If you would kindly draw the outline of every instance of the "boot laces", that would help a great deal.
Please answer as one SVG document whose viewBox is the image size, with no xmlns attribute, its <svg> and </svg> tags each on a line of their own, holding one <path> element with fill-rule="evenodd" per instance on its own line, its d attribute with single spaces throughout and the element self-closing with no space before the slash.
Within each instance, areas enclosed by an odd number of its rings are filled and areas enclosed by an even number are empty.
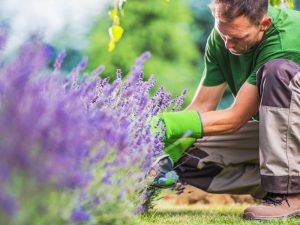
<svg viewBox="0 0 300 225">
<path fill-rule="evenodd" d="M 290 205 L 288 201 L 287 196 L 284 194 L 280 194 L 268 193 L 263 199 L 265 202 L 265 204 L 272 204 L 276 206 L 279 205 L 281 205 L 284 200 L 290 208 Z"/>
</svg>

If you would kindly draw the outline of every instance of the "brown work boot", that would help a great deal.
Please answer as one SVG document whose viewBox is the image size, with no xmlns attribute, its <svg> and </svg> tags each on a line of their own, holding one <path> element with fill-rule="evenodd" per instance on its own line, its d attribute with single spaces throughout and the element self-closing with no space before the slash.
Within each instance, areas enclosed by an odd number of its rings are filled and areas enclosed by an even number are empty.
<svg viewBox="0 0 300 225">
<path fill-rule="evenodd" d="M 257 206 L 254 206 L 246 208 L 244 212 L 244 219 L 263 220 L 267 220 L 285 218 L 296 216 L 296 215 L 300 215 L 300 194 L 294 194 L 290 195 L 278 194 L 268 193 L 265 198 L 264 197 L 265 202 Z"/>
</svg>

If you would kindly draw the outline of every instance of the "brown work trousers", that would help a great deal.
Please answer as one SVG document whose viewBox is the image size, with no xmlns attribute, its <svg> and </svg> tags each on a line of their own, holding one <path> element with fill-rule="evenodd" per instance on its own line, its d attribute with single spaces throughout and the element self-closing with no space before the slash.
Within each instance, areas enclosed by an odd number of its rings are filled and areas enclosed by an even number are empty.
<svg viewBox="0 0 300 225">
<path fill-rule="evenodd" d="M 291 61 L 284 59 L 276 59 L 264 64 L 257 73 L 257 85 L 261 100 L 259 112 L 260 117 L 260 121 L 250 121 L 246 124 L 237 132 L 230 134 L 206 137 L 199 139 L 188 149 L 180 160 L 175 164 L 175 169 L 179 175 L 181 181 L 212 193 L 250 194 L 257 198 L 262 198 L 267 192 L 287 194 L 296 193 L 300 193 L 300 66 Z"/>
</svg>

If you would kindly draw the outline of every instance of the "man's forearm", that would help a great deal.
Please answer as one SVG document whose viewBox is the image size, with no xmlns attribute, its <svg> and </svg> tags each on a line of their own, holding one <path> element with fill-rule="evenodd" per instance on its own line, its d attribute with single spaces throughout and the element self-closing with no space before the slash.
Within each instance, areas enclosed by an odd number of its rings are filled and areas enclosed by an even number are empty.
<svg viewBox="0 0 300 225">
<path fill-rule="evenodd" d="M 193 104 L 194 105 L 190 105 L 184 110 L 191 111 L 198 111 L 201 115 L 203 125 L 204 135 L 213 135 L 220 134 L 229 133 L 233 132 L 238 129 L 240 121 L 237 121 L 237 118 L 236 118 L 231 110 L 218 110 L 218 111 L 206 109 L 202 106 L 203 107 L 198 107 L 197 105 Z"/>
<path fill-rule="evenodd" d="M 242 116 L 232 108 L 229 109 L 221 110 L 201 113 L 201 115 L 203 126 L 204 136 L 216 135 L 221 134 L 231 133 L 237 131 L 252 117 L 246 118 Z"/>
<path fill-rule="evenodd" d="M 215 135 L 235 132 L 239 129 L 259 110 L 260 100 L 257 88 L 255 85 L 250 84 L 246 82 L 239 91 L 234 102 L 230 108 L 223 110 L 214 111 L 214 109 L 207 111 L 202 111 L 198 110 L 201 115 L 204 133 L 204 135 Z"/>
<path fill-rule="evenodd" d="M 190 111 L 197 111 L 201 113 L 207 112 L 211 111 L 216 110 L 216 105 L 213 103 L 207 102 L 204 104 L 205 103 L 199 104 L 198 104 L 194 102 L 192 103 L 191 104 L 187 106 L 185 110 Z"/>
</svg>

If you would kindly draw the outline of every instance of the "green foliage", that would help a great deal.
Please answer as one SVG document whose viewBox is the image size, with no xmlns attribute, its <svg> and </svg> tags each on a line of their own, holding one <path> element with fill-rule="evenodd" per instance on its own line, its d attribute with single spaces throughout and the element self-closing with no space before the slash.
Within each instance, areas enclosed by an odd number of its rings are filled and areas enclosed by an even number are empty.
<svg viewBox="0 0 300 225">
<path fill-rule="evenodd" d="M 300 10 L 300 0 L 294 0 L 294 9 L 296 10 Z"/>
<path fill-rule="evenodd" d="M 192 24 L 192 33 L 194 41 L 197 43 L 198 49 L 202 52 L 204 52 L 207 39 L 211 31 L 214 26 L 214 19 L 208 6 L 209 5 L 211 0 L 188 0 L 191 10 L 194 21 Z"/>
<path fill-rule="evenodd" d="M 199 54 L 191 36 L 189 24 L 191 23 L 192 19 L 190 11 L 185 0 L 170 1 L 167 5 L 160 0 L 130 0 L 124 7 L 124 15 L 122 18 L 122 25 L 124 32 L 122 39 L 116 46 L 114 51 L 110 53 L 107 52 L 107 45 L 109 42 L 109 38 L 107 34 L 107 29 L 111 24 L 111 20 L 105 15 L 96 23 L 90 34 L 90 44 L 86 51 L 89 58 L 98 59 L 91 62 L 89 69 L 92 70 L 101 62 L 105 65 L 105 70 L 103 76 L 115 77 L 114 72 L 120 67 L 126 75 L 130 70 L 130 66 L 138 55 L 145 51 L 150 51 L 153 57 L 145 65 L 144 71 L 147 78 L 153 73 L 158 81 L 158 85 L 164 84 L 169 92 L 179 95 L 184 88 L 188 88 L 188 99 L 191 98 L 200 78 Z"/>
</svg>

